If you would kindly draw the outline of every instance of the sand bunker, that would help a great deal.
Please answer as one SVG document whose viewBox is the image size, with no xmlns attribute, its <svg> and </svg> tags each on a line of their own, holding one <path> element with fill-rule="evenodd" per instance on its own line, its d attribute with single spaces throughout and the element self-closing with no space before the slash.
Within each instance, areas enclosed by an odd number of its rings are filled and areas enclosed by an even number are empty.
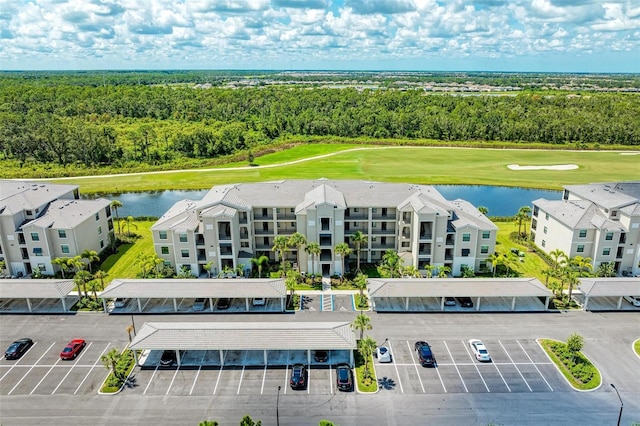
<svg viewBox="0 0 640 426">
<path fill-rule="evenodd" d="M 640 152 L 622 152 L 624 153 L 620 153 L 620 155 L 639 155 L 640 153 Z"/>
<path fill-rule="evenodd" d="M 572 164 L 557 165 L 539 166 L 522 166 L 518 164 L 511 164 L 506 167 L 512 170 L 573 170 L 578 168 L 578 165 Z"/>
</svg>

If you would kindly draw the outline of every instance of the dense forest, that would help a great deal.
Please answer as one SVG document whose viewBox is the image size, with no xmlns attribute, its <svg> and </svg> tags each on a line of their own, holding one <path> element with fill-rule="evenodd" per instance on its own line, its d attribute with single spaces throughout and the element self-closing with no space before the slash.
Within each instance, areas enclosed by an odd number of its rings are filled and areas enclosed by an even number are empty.
<svg viewBox="0 0 640 426">
<path fill-rule="evenodd" d="M 375 89 L 361 87 L 357 84 L 326 88 L 326 81 L 336 82 L 337 76 L 313 75 L 313 81 L 324 81 L 325 85 L 314 86 L 285 84 L 270 74 L 260 77 L 226 73 L 216 74 L 216 83 L 203 86 L 204 77 L 191 73 L 137 73 L 67 74 L 1 73 L 0 78 L 0 147 L 2 161 L 24 164 L 36 163 L 56 166 L 127 168 L 134 164 L 167 165 L 183 159 L 211 159 L 266 146 L 291 137 L 360 138 L 407 141 L 432 140 L 454 143 L 458 141 L 503 141 L 524 144 L 535 143 L 605 148 L 610 145 L 640 145 L 640 94 L 618 92 L 521 90 L 516 93 L 472 93 L 468 92 L 430 93 L 411 84 L 411 76 L 379 76 Z M 504 82 L 521 89 L 527 85 L 540 84 L 539 80 L 517 83 L 523 76 L 507 76 Z M 476 82 L 464 75 L 467 89 L 477 84 L 500 83 L 498 75 Z M 240 87 L 229 87 L 228 82 L 249 78 L 259 83 Z M 635 78 L 619 78 L 617 86 L 622 88 Z M 460 76 L 450 76 L 448 82 L 459 84 Z M 594 84 L 592 77 L 584 77 L 590 86 Z M 306 74 L 297 80 L 304 82 L 310 76 Z M 425 76 L 426 81 L 433 81 L 433 77 Z M 294 78 L 288 73 L 286 82 Z"/>
</svg>

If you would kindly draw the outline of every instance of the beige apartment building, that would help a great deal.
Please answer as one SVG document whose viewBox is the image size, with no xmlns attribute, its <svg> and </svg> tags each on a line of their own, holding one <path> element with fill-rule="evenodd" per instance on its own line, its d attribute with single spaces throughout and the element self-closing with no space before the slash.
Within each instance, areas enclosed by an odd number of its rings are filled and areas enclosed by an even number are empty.
<svg viewBox="0 0 640 426">
<path fill-rule="evenodd" d="M 533 202 L 531 233 L 533 241 L 547 253 L 559 249 L 570 257 L 580 256 L 592 258 L 594 271 L 604 262 L 613 262 L 616 274 L 620 276 L 635 276 L 640 274 L 640 180 L 631 182 L 603 183 L 565 186 L 562 200 L 554 200 L 538 199 Z"/>
<path fill-rule="evenodd" d="M 43 275 L 54 275 L 58 267 L 52 264 L 53 259 L 60 257 L 73 257 L 87 250 L 93 250 L 99 253 L 108 247 L 114 235 L 112 217 L 109 200 L 104 199 L 88 200 L 80 200 L 78 186 L 22 181 L 0 180 L 0 260 L 4 260 L 6 264 L 5 270 L 0 273 L 11 276 L 29 276 L 37 267 Z"/>
<path fill-rule="evenodd" d="M 275 261 L 278 255 L 272 250 L 276 236 L 289 236 L 295 232 L 303 234 L 307 241 L 319 243 L 321 253 L 315 263 L 302 246 L 299 255 L 302 272 L 327 275 L 342 274 L 342 259 L 335 252 L 335 245 L 345 242 L 354 248 L 351 237 L 357 230 L 367 236 L 367 243 L 361 247 L 361 262 L 378 263 L 387 249 L 398 251 L 406 266 L 413 265 L 424 273 L 426 265 L 450 267 L 454 275 L 459 275 L 462 264 L 476 270 L 487 268 L 487 257 L 495 251 L 497 227 L 471 204 L 463 200 L 447 201 L 433 186 L 353 180 L 335 180 L 319 179 L 235 184 L 215 186 L 200 201 L 184 200 L 176 203 L 152 227 L 155 251 L 165 262 L 178 270 L 184 267 L 197 276 L 205 274 L 203 266 L 212 261 L 212 273 L 217 274 L 227 269 L 242 269 L 246 275 L 251 268 L 251 259 L 264 255 Z M 285 254 L 293 264 L 297 258 L 296 248 Z M 345 266 L 356 259 L 355 251 L 345 260 Z"/>
</svg>

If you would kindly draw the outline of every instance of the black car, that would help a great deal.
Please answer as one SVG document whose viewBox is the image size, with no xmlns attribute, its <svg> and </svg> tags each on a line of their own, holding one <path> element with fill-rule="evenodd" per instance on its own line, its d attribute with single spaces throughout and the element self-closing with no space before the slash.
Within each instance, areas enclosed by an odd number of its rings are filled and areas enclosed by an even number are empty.
<svg viewBox="0 0 640 426">
<path fill-rule="evenodd" d="M 176 351 L 174 350 L 165 350 L 162 355 L 160 361 L 160 365 L 164 367 L 168 367 L 173 365 L 177 363 Z"/>
<path fill-rule="evenodd" d="M 472 299 L 468 297 L 460 297 L 456 298 L 460 304 L 463 308 L 472 308 L 474 305 Z"/>
<path fill-rule="evenodd" d="M 306 367 L 302 364 L 295 364 L 292 368 L 291 376 L 290 381 L 290 385 L 292 389 L 305 389 L 307 382 L 307 371 Z"/>
<path fill-rule="evenodd" d="M 425 367 L 435 367 L 435 360 L 430 346 L 427 342 L 423 341 L 419 341 L 415 343 L 414 348 L 417 352 L 420 364 Z"/>
<path fill-rule="evenodd" d="M 345 391 L 349 391 L 353 390 L 353 372 L 348 364 L 338 364 L 336 368 L 337 386 L 338 390 Z"/>
<path fill-rule="evenodd" d="M 314 358 L 316 362 L 326 362 L 328 359 L 328 352 L 324 350 L 316 350 L 314 353 Z"/>
<path fill-rule="evenodd" d="M 222 310 L 227 309 L 229 308 L 230 304 L 230 299 L 228 298 L 219 298 L 217 302 L 217 308 Z"/>
<path fill-rule="evenodd" d="M 22 338 L 12 343 L 8 348 L 5 353 L 5 359 L 18 359 L 33 345 L 33 341 L 29 338 Z"/>
</svg>

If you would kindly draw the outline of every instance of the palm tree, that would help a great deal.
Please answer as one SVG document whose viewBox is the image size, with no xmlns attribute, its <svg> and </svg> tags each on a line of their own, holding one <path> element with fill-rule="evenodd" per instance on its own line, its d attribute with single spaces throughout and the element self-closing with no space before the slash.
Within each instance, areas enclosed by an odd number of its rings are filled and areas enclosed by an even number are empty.
<svg viewBox="0 0 640 426">
<path fill-rule="evenodd" d="M 356 316 L 351 325 L 351 328 L 355 331 L 359 331 L 360 335 L 360 340 L 362 340 L 366 330 L 372 330 L 371 320 L 366 314 L 362 313 Z"/>
<path fill-rule="evenodd" d="M 568 262 L 572 269 L 577 272 L 579 276 L 583 277 L 590 276 L 593 269 L 592 263 L 592 259 L 588 257 L 577 256 L 570 258 Z"/>
<path fill-rule="evenodd" d="M 74 282 L 78 289 L 80 296 L 83 291 L 84 293 L 84 297 L 88 297 L 87 287 L 86 284 L 94 278 L 89 272 L 84 270 L 80 270 L 75 274 L 74 278 Z"/>
<path fill-rule="evenodd" d="M 477 209 L 479 212 L 486 216 L 487 215 L 489 211 L 487 207 L 483 206 L 479 206 Z"/>
<path fill-rule="evenodd" d="M 599 265 L 596 275 L 600 277 L 614 277 L 616 274 L 614 264 L 613 262 L 604 262 Z"/>
<path fill-rule="evenodd" d="M 292 304 L 293 303 L 295 295 L 295 288 L 298 283 L 299 273 L 295 272 L 286 277 L 285 281 L 285 285 L 287 290 L 291 292 L 290 293 L 289 297 Z"/>
<path fill-rule="evenodd" d="M 108 275 L 108 273 L 102 270 L 99 270 L 94 274 L 94 278 L 100 281 L 101 290 L 104 290 L 104 277 L 105 279 Z"/>
<path fill-rule="evenodd" d="M 553 268 L 556 273 L 558 269 L 565 263 L 567 259 L 567 255 L 561 250 L 560 249 L 556 249 L 550 252 L 549 251 L 549 256 L 551 256 L 554 262 Z"/>
<path fill-rule="evenodd" d="M 106 368 L 110 370 L 113 375 L 118 379 L 121 379 L 117 370 L 117 365 L 122 356 L 117 348 L 112 348 L 110 351 L 100 357 L 100 360 Z"/>
<path fill-rule="evenodd" d="M 59 257 L 53 259 L 52 263 L 59 266 L 62 274 L 62 278 L 65 279 L 65 271 L 68 267 L 69 258 L 67 257 Z"/>
<path fill-rule="evenodd" d="M 513 252 L 509 251 L 507 252 L 502 254 L 501 258 L 503 265 L 507 267 L 506 276 L 507 278 L 510 274 L 511 269 L 512 271 L 517 261 L 517 257 L 516 256 Z"/>
<path fill-rule="evenodd" d="M 268 264 L 269 260 L 269 257 L 265 255 L 262 255 L 257 258 L 252 258 L 251 260 L 252 264 L 256 265 L 258 270 L 258 277 L 261 278 L 262 276 L 262 269 L 264 265 Z"/>
<path fill-rule="evenodd" d="M 438 277 L 441 278 L 447 278 L 448 274 L 452 273 L 451 272 L 451 268 L 450 267 L 445 265 L 446 266 L 442 266 L 438 267 Z"/>
<path fill-rule="evenodd" d="M 426 264 L 423 266 L 423 270 L 424 268 L 426 274 L 425 274 L 427 278 L 433 278 L 433 271 L 435 270 L 435 266 L 434 266 L 430 264 Z"/>
<path fill-rule="evenodd" d="M 360 256 L 361 248 L 363 244 L 367 244 L 368 239 L 367 235 L 363 234 L 362 232 L 358 230 L 351 237 L 351 239 L 354 244 L 357 257 L 357 262 L 356 273 L 361 272 L 360 265 Z"/>
<path fill-rule="evenodd" d="M 381 264 L 377 268 L 380 275 L 385 278 L 400 278 L 402 271 L 402 262 L 397 252 L 393 250 L 387 250 L 383 256 Z"/>
<path fill-rule="evenodd" d="M 522 216 L 525 221 L 524 224 L 524 233 L 522 234 L 526 235 L 527 233 L 526 221 L 530 218 L 529 214 L 531 213 L 531 208 L 528 206 L 522 206 L 519 210 L 518 214 Z"/>
<path fill-rule="evenodd" d="M 100 260 L 100 257 L 99 257 L 97 252 L 93 250 L 89 250 L 87 249 L 82 252 L 81 257 L 81 258 L 89 260 L 88 261 L 89 272 L 92 272 L 92 262 L 96 262 Z"/>
<path fill-rule="evenodd" d="M 492 266 L 493 276 L 495 278 L 497 267 L 498 265 L 502 263 L 502 258 L 500 254 L 496 252 L 493 252 L 487 259 L 491 265 Z"/>
<path fill-rule="evenodd" d="M 118 209 L 122 207 L 123 207 L 123 205 L 121 201 L 117 200 L 113 200 L 111 203 L 112 208 L 115 212 L 116 222 L 118 225 L 118 234 L 121 234 L 121 229 L 120 220 L 118 214 Z"/>
<path fill-rule="evenodd" d="M 296 247 L 296 253 L 297 269 L 298 273 L 302 272 L 300 271 L 300 253 L 302 246 L 306 245 L 307 241 L 304 235 L 298 232 L 296 232 L 290 236 L 289 236 L 287 244 L 291 247 Z"/>
<path fill-rule="evenodd" d="M 77 273 L 82 270 L 83 270 L 86 265 L 82 260 L 82 256 L 78 255 L 71 258 L 69 258 L 67 262 L 68 266 L 72 269 L 74 269 L 75 273 Z"/>
<path fill-rule="evenodd" d="M 306 252 L 311 255 L 312 261 L 312 274 L 315 279 L 316 271 L 316 264 L 319 256 L 321 252 L 321 250 L 320 246 L 318 242 L 309 242 L 305 248 Z"/>
<path fill-rule="evenodd" d="M 405 276 L 416 278 L 420 278 L 421 274 L 417 268 L 417 267 L 413 265 L 409 265 L 409 266 L 403 268 L 402 271 L 402 275 Z"/>
<path fill-rule="evenodd" d="M 345 271 L 345 259 L 352 251 L 348 244 L 343 242 L 344 243 L 337 244 L 334 249 L 336 254 L 340 255 L 341 259 L 341 281 L 344 281 Z"/>
<path fill-rule="evenodd" d="M 3 258 L 1 261 L 0 259 L 0 272 L 4 270 L 6 266 L 6 262 Z"/>
<path fill-rule="evenodd" d="M 573 286 L 579 283 L 579 273 L 572 271 L 568 271 L 566 278 L 567 279 L 568 287 L 568 302 L 570 305 L 572 296 Z"/>
<path fill-rule="evenodd" d="M 281 268 L 283 276 L 286 276 L 285 259 L 285 252 L 289 251 L 288 238 L 285 236 L 277 236 L 274 238 L 274 242 L 272 250 L 277 252 L 281 262 Z"/>
<path fill-rule="evenodd" d="M 97 300 L 97 289 L 98 289 L 100 285 L 99 281 L 93 279 L 86 283 L 88 290 L 92 292 L 94 300 Z"/>
<path fill-rule="evenodd" d="M 211 278 L 211 271 L 215 263 L 214 261 L 210 261 L 203 265 L 203 269 L 207 272 L 208 276 L 208 278 Z"/>
<path fill-rule="evenodd" d="M 365 379 L 371 378 L 371 374 L 369 369 L 369 365 L 372 356 L 375 350 L 376 350 L 377 344 L 375 340 L 369 336 L 368 336 L 358 341 L 358 351 L 364 360 L 364 368 L 363 375 Z"/>
<path fill-rule="evenodd" d="M 127 218 L 122 220 L 127 227 L 127 236 L 131 238 L 131 227 L 133 227 L 137 231 L 138 227 L 135 223 L 134 224 L 135 220 L 132 215 L 127 217 Z"/>
<path fill-rule="evenodd" d="M 360 291 L 360 296 L 361 300 L 362 300 L 364 296 L 363 292 L 367 287 L 367 275 L 361 274 L 363 273 L 358 273 L 355 278 L 353 283 L 356 288 Z"/>
</svg>

